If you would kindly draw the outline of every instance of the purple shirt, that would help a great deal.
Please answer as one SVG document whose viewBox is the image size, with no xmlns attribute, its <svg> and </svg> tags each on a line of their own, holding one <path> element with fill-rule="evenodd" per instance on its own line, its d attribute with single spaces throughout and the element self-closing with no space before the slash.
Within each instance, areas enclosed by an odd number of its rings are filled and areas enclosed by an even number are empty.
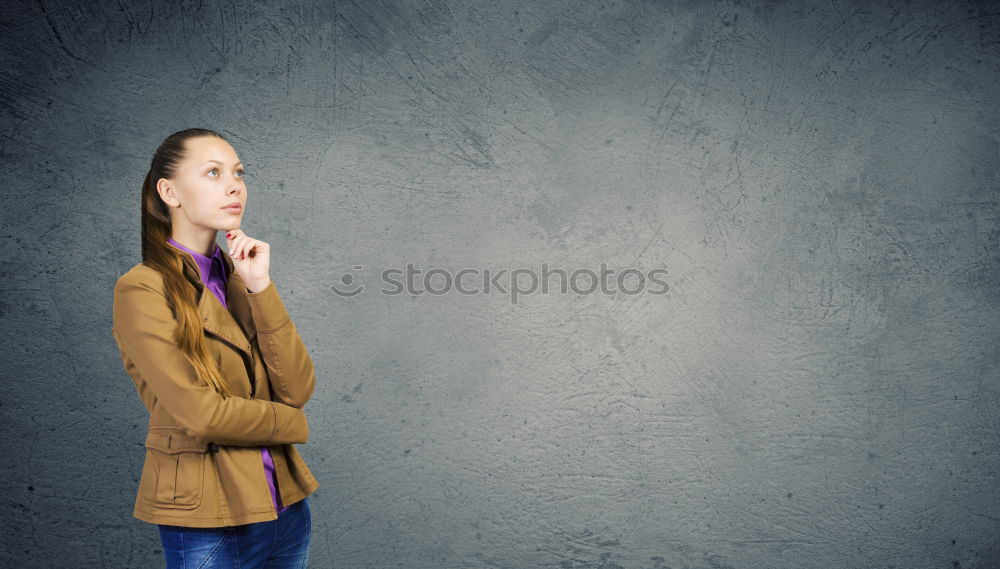
<svg viewBox="0 0 1000 569">
<path fill-rule="evenodd" d="M 199 268 L 201 279 L 207 289 L 211 291 L 228 310 L 225 291 L 226 285 L 225 265 L 222 256 L 223 252 L 216 243 L 213 256 L 209 257 L 184 246 L 171 238 L 167 242 L 191 254 Z M 289 507 L 280 505 L 280 499 L 277 492 L 277 480 L 274 470 L 273 458 L 266 446 L 260 446 L 267 481 L 270 491 L 273 504 L 278 515 Z"/>
</svg>

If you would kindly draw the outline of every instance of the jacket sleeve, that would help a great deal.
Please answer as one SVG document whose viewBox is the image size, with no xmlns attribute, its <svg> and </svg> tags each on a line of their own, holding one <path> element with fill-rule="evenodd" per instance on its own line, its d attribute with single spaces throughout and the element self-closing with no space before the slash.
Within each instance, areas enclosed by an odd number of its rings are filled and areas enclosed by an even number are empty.
<svg viewBox="0 0 1000 569">
<path fill-rule="evenodd" d="M 272 280 L 265 289 L 247 294 L 257 334 L 257 340 L 266 368 L 271 388 L 273 399 L 293 407 L 302 408 L 311 397 L 314 391 L 315 381 L 314 365 L 304 344 L 279 295 L 275 284 Z"/>
<path fill-rule="evenodd" d="M 119 278 L 114 290 L 112 333 L 118 344 L 126 370 L 135 379 L 141 378 L 156 399 L 189 435 L 219 444 L 248 446 L 308 442 L 308 425 L 304 412 L 298 408 L 271 401 L 238 397 L 224 397 L 208 384 L 198 378 L 196 370 L 173 340 L 173 333 L 178 323 L 159 287 L 152 282 L 153 276 L 136 277 Z"/>
</svg>

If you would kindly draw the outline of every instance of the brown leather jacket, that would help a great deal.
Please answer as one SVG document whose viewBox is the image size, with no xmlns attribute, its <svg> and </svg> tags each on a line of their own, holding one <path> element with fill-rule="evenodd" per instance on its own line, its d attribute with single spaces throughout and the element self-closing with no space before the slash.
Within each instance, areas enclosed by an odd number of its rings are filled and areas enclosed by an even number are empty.
<svg viewBox="0 0 1000 569">
<path fill-rule="evenodd" d="M 123 363 L 150 415 L 145 445 L 145 459 L 132 515 L 145 522 L 192 527 L 216 527 L 274 520 L 277 516 L 270 496 L 260 446 L 265 444 L 272 453 L 282 505 L 290 505 L 313 493 L 320 485 L 292 444 L 307 442 L 309 430 L 303 407 L 313 393 L 315 380 L 313 362 L 284 306 L 273 280 L 264 290 L 250 294 L 227 253 L 223 255 L 227 274 L 227 308 L 202 284 L 196 261 L 183 250 L 184 274 L 197 290 L 199 312 L 210 354 L 218 363 L 235 396 L 225 398 L 203 381 L 172 338 L 177 322 L 165 299 L 160 272 L 139 263 L 119 278 L 114 289 L 112 334 L 118 344 Z"/>
</svg>

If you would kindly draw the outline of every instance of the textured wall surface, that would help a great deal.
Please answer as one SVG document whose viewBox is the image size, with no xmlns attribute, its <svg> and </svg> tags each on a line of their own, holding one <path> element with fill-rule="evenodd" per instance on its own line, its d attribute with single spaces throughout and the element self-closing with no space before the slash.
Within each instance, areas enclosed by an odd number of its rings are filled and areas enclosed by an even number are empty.
<svg viewBox="0 0 1000 569">
<path fill-rule="evenodd" d="M 3 226 L 3 500 L 2 567 L 162 567 L 157 527 L 132 518 L 147 417 L 110 335 L 112 286 L 139 258 L 139 189 L 155 146 L 173 131 L 199 125 L 225 133 L 247 166 L 250 199 L 243 229 L 272 245 L 272 274 L 315 360 L 319 384 L 308 406 L 312 440 L 298 447 L 322 484 L 313 500 L 312 568 L 984 568 L 1000 566 L 1000 252 L 1000 112 L 1000 9 L 988 2 L 434 2 L 110 2 L 41 0 L 0 5 Z M 381 294 L 379 272 L 409 263 L 422 270 L 535 268 L 667 270 L 668 294 L 524 294 Z M 347 276 L 367 288 L 352 298 L 339 295 Z"/>
</svg>

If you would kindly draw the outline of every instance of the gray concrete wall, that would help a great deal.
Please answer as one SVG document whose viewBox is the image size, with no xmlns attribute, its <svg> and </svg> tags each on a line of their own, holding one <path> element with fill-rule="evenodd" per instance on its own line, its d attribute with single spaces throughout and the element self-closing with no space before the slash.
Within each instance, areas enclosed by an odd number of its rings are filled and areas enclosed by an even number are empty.
<svg viewBox="0 0 1000 569">
<path fill-rule="evenodd" d="M 147 418 L 110 336 L 112 286 L 139 258 L 139 188 L 155 146 L 172 131 L 200 125 L 226 134 L 248 167 L 250 198 L 244 229 L 272 244 L 272 274 L 317 363 L 318 388 L 308 407 L 313 438 L 299 449 L 322 483 L 313 503 L 312 568 L 983 568 L 1000 566 L 1000 364 L 998 83 L 1000 11 L 981 2 L 472 2 L 152 3 L 43 0 L 2 5 L 2 139 L 4 333 L 2 566 L 7 567 L 156 567 L 163 563 L 156 527 L 131 518 Z M 524 294 L 381 294 L 380 272 L 409 264 L 424 270 L 541 268 L 667 271 L 668 294 Z M 347 274 L 365 289 L 352 299 L 339 295 Z"/>
</svg>

